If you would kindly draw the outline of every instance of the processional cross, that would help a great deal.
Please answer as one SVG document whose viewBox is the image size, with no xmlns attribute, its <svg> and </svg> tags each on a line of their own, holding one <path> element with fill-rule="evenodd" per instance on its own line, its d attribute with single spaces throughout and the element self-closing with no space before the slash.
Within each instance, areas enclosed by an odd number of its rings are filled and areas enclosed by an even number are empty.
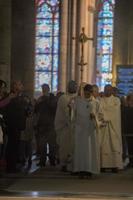
<svg viewBox="0 0 133 200">
<path fill-rule="evenodd" d="M 85 32 L 85 28 L 83 27 L 82 26 L 82 31 L 80 35 L 79 36 L 78 41 L 80 42 L 81 46 L 81 53 L 80 62 L 77 64 L 80 65 L 81 77 L 81 84 L 83 81 L 83 76 L 84 66 L 88 64 L 84 62 L 84 46 L 87 41 L 90 40 L 91 40 L 92 42 L 93 38 L 90 38 L 86 36 Z M 73 39 L 75 39 L 74 37 Z"/>
</svg>

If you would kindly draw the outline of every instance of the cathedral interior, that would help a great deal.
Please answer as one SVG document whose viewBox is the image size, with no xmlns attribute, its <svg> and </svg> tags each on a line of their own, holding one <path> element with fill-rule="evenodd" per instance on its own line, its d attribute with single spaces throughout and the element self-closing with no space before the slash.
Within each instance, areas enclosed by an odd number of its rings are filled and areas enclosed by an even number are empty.
<svg viewBox="0 0 133 200">
<path fill-rule="evenodd" d="M 129 92 L 133 91 L 133 0 L 0 0 L 0 79 L 6 81 L 9 93 L 11 85 L 14 80 L 21 80 L 24 86 L 24 91 L 32 98 L 38 98 L 41 93 L 41 85 L 45 83 L 49 84 L 51 92 L 55 94 L 59 91 L 66 92 L 66 88 L 69 81 L 73 80 L 77 82 L 78 86 L 83 82 L 98 85 L 101 92 L 106 84 L 111 84 L 119 89 L 121 96 L 125 96 Z M 80 179 L 65 172 L 60 172 L 58 167 L 48 166 L 40 169 L 36 164 L 36 159 L 33 154 L 33 164 L 31 170 L 15 174 L 5 174 L 0 168 L 0 199 L 17 199 L 21 198 L 30 199 L 115 199 L 133 199 L 133 168 L 126 169 L 117 174 L 113 174 L 107 173 L 96 176 L 90 180 L 86 179 Z"/>
</svg>

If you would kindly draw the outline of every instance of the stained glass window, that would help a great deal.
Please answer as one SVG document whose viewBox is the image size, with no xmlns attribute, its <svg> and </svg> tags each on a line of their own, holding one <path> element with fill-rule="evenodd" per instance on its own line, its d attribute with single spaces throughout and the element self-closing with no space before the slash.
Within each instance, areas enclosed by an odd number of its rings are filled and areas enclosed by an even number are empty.
<svg viewBox="0 0 133 200">
<path fill-rule="evenodd" d="M 47 83 L 50 87 L 53 92 L 57 90 L 58 84 L 58 75 L 59 55 L 59 27 L 60 9 L 59 11 L 60 5 L 60 1 L 58 0 L 36 0 L 36 35 L 35 64 L 35 92 L 37 92 L 41 90 L 41 86 L 43 83 Z"/>
<path fill-rule="evenodd" d="M 104 87 L 107 84 L 111 84 L 112 78 L 112 58 L 113 40 L 113 28 L 114 10 L 115 0 L 103 0 L 101 4 L 100 9 L 98 15 L 97 35 L 97 40 L 96 59 L 97 63 L 96 64 L 97 69 L 96 82 L 102 91 Z"/>
</svg>

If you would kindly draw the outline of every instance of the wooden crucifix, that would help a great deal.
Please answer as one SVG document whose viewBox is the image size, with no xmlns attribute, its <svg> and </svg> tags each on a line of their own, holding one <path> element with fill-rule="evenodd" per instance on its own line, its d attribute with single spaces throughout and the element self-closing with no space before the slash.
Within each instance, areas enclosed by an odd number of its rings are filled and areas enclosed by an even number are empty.
<svg viewBox="0 0 133 200">
<path fill-rule="evenodd" d="M 93 38 L 90 38 L 86 36 L 85 32 L 85 28 L 83 27 L 82 26 L 82 31 L 80 35 L 79 36 L 78 41 L 80 42 L 81 46 L 81 53 L 80 62 L 77 64 L 80 65 L 81 77 L 81 84 L 83 81 L 83 76 L 84 66 L 88 64 L 84 62 L 84 44 L 89 40 L 91 40 L 92 42 Z M 73 39 L 75 39 L 74 37 Z"/>
</svg>

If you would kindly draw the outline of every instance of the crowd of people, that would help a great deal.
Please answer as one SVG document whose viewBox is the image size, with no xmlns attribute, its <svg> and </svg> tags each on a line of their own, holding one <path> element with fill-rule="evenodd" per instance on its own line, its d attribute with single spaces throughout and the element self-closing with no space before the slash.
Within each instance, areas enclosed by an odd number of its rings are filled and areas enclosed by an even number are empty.
<svg viewBox="0 0 133 200">
<path fill-rule="evenodd" d="M 8 173 L 14 173 L 20 171 L 25 165 L 29 170 L 32 165 L 32 157 L 34 153 L 39 161 L 37 165 L 41 167 L 45 167 L 48 164 L 52 166 L 58 165 L 61 171 L 65 171 L 69 172 L 73 175 L 77 175 L 81 177 L 87 176 L 91 177 L 93 174 L 97 174 L 108 171 L 116 173 L 123 169 L 126 164 L 133 166 L 133 127 L 132 123 L 133 109 L 133 93 L 128 94 L 127 97 L 120 98 L 118 94 L 118 89 L 109 85 L 105 85 L 104 92 L 100 93 L 97 85 L 93 85 L 86 83 L 82 83 L 79 88 L 75 81 L 70 81 L 68 84 L 66 93 L 60 92 L 56 94 L 51 93 L 49 85 L 44 83 L 42 86 L 42 94 L 37 100 L 32 100 L 24 92 L 23 84 L 19 81 L 14 81 L 11 86 L 11 90 L 8 94 L 6 81 L 0 80 L 0 162 L 5 161 L 6 171 Z"/>
</svg>

